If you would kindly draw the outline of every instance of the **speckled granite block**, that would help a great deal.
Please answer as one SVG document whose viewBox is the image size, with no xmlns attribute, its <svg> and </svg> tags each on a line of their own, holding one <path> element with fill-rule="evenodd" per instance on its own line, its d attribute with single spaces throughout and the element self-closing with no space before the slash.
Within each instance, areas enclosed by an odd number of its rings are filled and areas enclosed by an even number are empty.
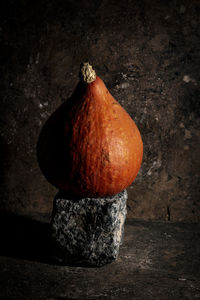
<svg viewBox="0 0 200 300">
<path fill-rule="evenodd" d="M 119 247 L 122 241 L 124 226 L 127 210 L 126 211 L 127 191 L 125 190 L 115 196 L 104 198 L 87 198 L 76 201 L 65 199 L 60 193 L 55 197 L 51 225 L 52 231 L 53 255 L 55 259 L 64 264 L 76 264 L 92 266 L 101 266 L 111 262 L 116 259 L 119 251 Z"/>
</svg>

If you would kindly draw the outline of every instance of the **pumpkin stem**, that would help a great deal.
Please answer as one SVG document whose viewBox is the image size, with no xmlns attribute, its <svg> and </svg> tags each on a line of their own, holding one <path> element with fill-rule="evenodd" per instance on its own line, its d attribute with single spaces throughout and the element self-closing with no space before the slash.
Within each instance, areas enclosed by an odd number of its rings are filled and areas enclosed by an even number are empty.
<svg viewBox="0 0 200 300">
<path fill-rule="evenodd" d="M 83 83 L 90 83 L 96 80 L 96 73 L 93 69 L 91 65 L 90 66 L 89 62 L 86 62 L 86 63 L 81 64 L 80 75 L 81 79 L 85 82 Z"/>
</svg>

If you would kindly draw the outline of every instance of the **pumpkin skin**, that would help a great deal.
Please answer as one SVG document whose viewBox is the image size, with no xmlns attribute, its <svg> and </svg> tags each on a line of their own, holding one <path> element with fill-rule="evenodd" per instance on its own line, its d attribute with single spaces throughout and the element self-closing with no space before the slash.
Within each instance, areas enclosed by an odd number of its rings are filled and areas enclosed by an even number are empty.
<svg viewBox="0 0 200 300">
<path fill-rule="evenodd" d="M 140 133 L 136 125 L 129 115 L 113 97 L 109 92 L 102 80 L 97 76 L 93 82 L 87 84 L 80 81 L 71 98 L 61 105 L 52 115 L 47 121 L 43 128 L 39 138 L 37 149 L 38 160 L 41 170 L 48 181 L 71 198 L 98 197 L 110 196 L 118 193 L 129 186 L 136 177 L 141 165 L 143 153 L 143 145 Z"/>
</svg>

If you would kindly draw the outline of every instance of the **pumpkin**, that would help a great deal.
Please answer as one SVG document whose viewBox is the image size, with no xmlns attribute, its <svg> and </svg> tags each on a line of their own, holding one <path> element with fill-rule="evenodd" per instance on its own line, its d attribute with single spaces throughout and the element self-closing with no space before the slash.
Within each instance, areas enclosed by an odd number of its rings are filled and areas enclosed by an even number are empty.
<svg viewBox="0 0 200 300">
<path fill-rule="evenodd" d="M 67 195 L 72 198 L 95 197 L 101 197 L 110 196 L 118 193 L 129 186 L 135 178 L 140 168 L 143 154 L 143 145 L 140 133 L 136 125 L 129 115 L 114 98 L 110 93 L 104 83 L 88 63 L 84 63 L 81 68 L 80 75 L 80 80 L 71 98 L 64 102 L 50 117 L 45 124 L 41 132 L 38 143 L 37 150 L 38 162 L 43 173 L 49 182 Z"/>
</svg>

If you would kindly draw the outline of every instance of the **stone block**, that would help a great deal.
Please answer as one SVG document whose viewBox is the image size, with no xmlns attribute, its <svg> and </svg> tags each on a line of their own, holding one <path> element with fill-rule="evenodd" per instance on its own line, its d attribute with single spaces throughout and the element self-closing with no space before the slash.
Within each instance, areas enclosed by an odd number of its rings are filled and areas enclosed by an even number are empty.
<svg viewBox="0 0 200 300">
<path fill-rule="evenodd" d="M 115 196 L 103 198 L 86 198 L 74 201 L 74 200 L 67 199 L 60 193 L 58 193 L 54 200 L 52 218 L 51 222 L 52 236 L 53 255 L 56 260 L 63 264 L 72 265 L 101 266 L 111 262 L 116 259 L 118 254 L 120 245 L 122 241 L 125 220 L 127 211 L 126 207 L 127 195 L 127 191 L 125 190 Z"/>
</svg>

